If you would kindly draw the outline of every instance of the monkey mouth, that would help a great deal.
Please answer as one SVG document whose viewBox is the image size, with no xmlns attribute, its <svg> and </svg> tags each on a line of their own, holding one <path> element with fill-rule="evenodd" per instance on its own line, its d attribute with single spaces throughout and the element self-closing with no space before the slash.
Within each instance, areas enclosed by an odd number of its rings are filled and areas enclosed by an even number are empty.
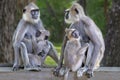
<svg viewBox="0 0 120 80">
<path fill-rule="evenodd" d="M 38 16 L 33 16 L 32 18 L 34 19 L 38 19 Z"/>
</svg>

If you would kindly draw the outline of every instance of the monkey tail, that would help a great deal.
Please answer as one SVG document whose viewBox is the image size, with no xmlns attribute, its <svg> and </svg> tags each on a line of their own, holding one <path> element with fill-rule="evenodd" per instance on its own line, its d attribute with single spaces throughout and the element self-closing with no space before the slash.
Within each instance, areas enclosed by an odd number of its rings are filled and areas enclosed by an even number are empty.
<svg viewBox="0 0 120 80">
<path fill-rule="evenodd" d="M 9 63 L 4 63 L 2 64 L 1 62 L 0 67 L 12 67 L 14 65 Z"/>
</svg>

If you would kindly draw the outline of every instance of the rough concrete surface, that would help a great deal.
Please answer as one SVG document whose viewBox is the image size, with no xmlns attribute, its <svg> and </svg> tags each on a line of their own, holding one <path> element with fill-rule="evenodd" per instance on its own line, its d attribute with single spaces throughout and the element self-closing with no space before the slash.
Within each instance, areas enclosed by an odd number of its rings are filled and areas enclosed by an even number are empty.
<svg viewBox="0 0 120 80">
<path fill-rule="evenodd" d="M 62 76 L 60 79 L 60 77 L 56 77 L 52 74 L 52 70 L 54 69 L 50 68 L 44 69 L 42 71 L 38 72 L 26 71 L 22 70 L 13 72 L 10 67 L 1 67 L 0 70 L 0 80 L 63 80 Z M 87 79 L 84 77 L 77 79 L 78 80 L 120 80 L 120 68 L 118 67 L 103 67 L 99 68 L 99 69 L 95 71 L 95 77 L 91 78 L 92 79 Z M 73 77 L 73 73 L 70 73 L 69 78 L 68 80 L 74 80 Z"/>
</svg>

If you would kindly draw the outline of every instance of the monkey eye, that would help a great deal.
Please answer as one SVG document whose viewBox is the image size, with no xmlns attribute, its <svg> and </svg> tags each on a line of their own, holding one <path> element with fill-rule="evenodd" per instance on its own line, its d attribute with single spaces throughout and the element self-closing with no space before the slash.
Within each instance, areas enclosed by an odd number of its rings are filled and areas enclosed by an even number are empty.
<svg viewBox="0 0 120 80">
<path fill-rule="evenodd" d="M 75 7 L 75 11 L 78 15 L 79 12 Z"/>
<path fill-rule="evenodd" d="M 23 9 L 23 13 L 27 12 L 26 11 L 26 9 Z"/>
<path fill-rule="evenodd" d="M 31 14 L 34 15 L 38 15 L 39 13 L 39 9 L 33 9 L 35 10 L 31 10 Z"/>
</svg>

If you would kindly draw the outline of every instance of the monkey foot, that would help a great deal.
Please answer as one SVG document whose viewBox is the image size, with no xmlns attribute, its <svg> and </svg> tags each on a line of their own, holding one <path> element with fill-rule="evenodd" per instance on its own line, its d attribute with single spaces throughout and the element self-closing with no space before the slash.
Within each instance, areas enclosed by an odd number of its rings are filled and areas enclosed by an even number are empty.
<svg viewBox="0 0 120 80">
<path fill-rule="evenodd" d="M 65 72 L 66 74 L 66 69 L 64 68 L 58 68 L 54 70 L 53 73 L 55 76 L 64 76 Z"/>
<path fill-rule="evenodd" d="M 78 70 L 77 73 L 77 77 L 82 77 L 83 75 L 83 71 L 82 70 Z"/>
<path fill-rule="evenodd" d="M 15 71 L 19 70 L 21 68 L 17 65 L 15 66 L 13 66 L 12 70 Z"/>
<path fill-rule="evenodd" d="M 64 76 L 66 72 L 66 69 L 65 68 L 61 68 L 59 72 L 60 77 L 61 76 Z"/>
<path fill-rule="evenodd" d="M 87 78 L 95 77 L 94 76 L 94 75 L 93 71 L 88 69 L 86 73 Z"/>
<path fill-rule="evenodd" d="M 82 67 L 84 68 L 80 68 L 77 72 L 77 77 L 82 77 L 84 72 L 85 72 L 89 69 L 86 67 Z"/>
</svg>

